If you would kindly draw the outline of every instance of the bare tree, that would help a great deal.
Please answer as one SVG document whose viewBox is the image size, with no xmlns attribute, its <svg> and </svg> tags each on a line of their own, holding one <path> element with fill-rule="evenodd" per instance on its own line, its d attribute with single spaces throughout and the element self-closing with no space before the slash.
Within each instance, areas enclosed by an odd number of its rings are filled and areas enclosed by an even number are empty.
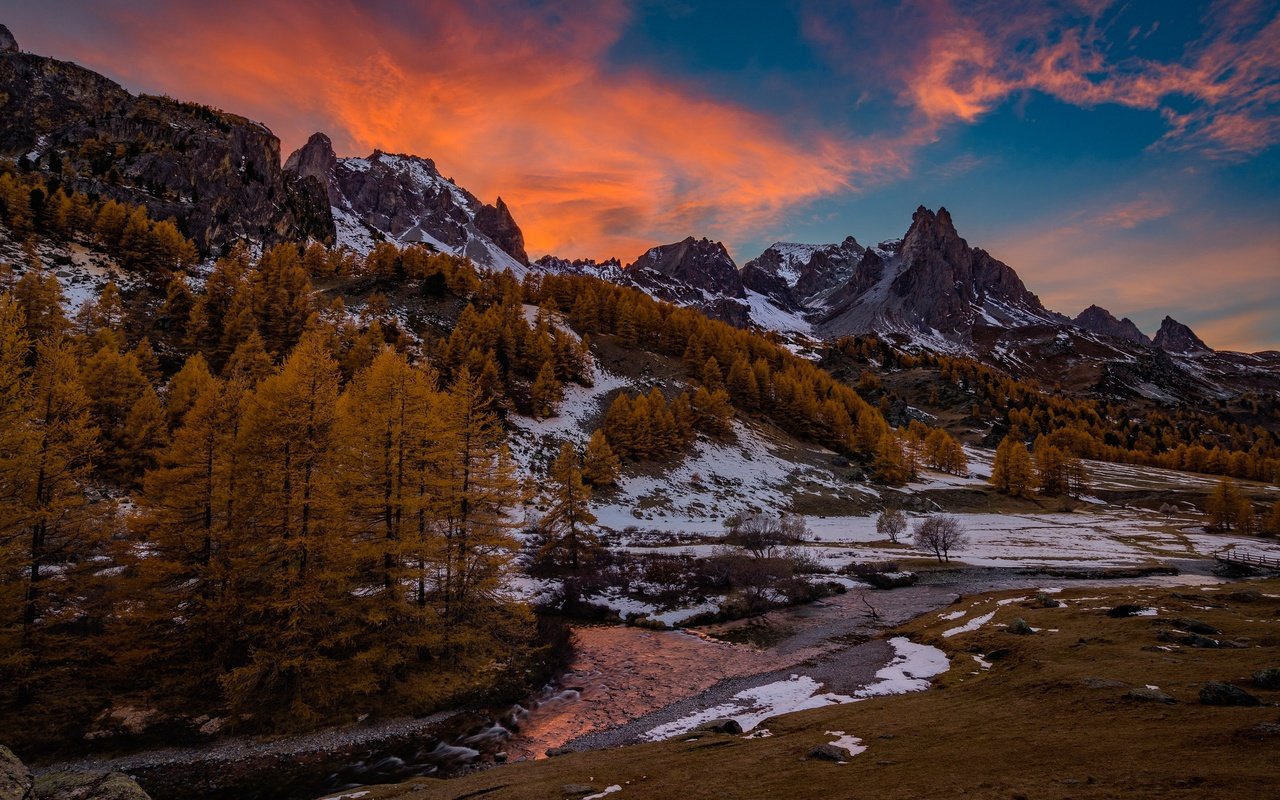
<svg viewBox="0 0 1280 800">
<path fill-rule="evenodd" d="M 740 546 L 756 558 L 771 558 L 777 555 L 777 549 L 785 545 L 800 543 L 808 534 L 808 529 L 803 517 L 796 515 L 776 516 L 760 512 L 747 512 L 733 515 L 725 521 L 727 540 Z"/>
<path fill-rule="evenodd" d="M 949 561 L 949 552 L 961 549 L 969 542 L 964 529 L 954 517 L 942 515 L 935 515 L 918 522 L 913 531 L 915 546 L 932 551 L 939 562 Z"/>
<path fill-rule="evenodd" d="M 899 541 L 898 537 L 907 529 L 907 521 L 905 515 L 899 508 L 891 506 L 885 508 L 877 520 L 876 527 L 877 533 L 888 537 L 891 542 L 895 543 Z"/>
</svg>

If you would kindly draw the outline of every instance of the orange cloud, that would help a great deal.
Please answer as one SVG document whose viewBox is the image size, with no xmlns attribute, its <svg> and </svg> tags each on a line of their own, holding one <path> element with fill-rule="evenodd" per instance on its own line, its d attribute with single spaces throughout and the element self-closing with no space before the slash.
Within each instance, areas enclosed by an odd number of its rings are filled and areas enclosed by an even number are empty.
<svg viewBox="0 0 1280 800">
<path fill-rule="evenodd" d="M 856 18 L 854 29 L 874 28 L 893 49 L 864 51 L 866 42 L 835 21 L 848 15 L 843 5 L 836 14 L 812 13 L 805 27 L 811 39 L 855 74 L 871 66 L 898 84 L 897 100 L 914 111 L 934 136 L 949 122 L 971 123 L 1016 93 L 1038 91 L 1083 108 L 1108 104 L 1160 111 L 1170 128 L 1155 146 L 1171 149 L 1194 149 L 1211 157 L 1236 159 L 1260 152 L 1280 141 L 1280 16 L 1272 5 L 1249 0 L 1215 4 L 1206 15 L 1203 34 L 1177 59 L 1168 62 L 1116 56 L 1106 20 L 1117 4 L 1109 1 L 1022 5 L 1012 14 L 1006 4 L 941 0 L 912 0 Z M 1180 111 L 1170 102 L 1176 100 L 1192 108 Z"/>
<path fill-rule="evenodd" d="M 756 231 L 795 206 L 904 172 L 913 145 L 894 141 L 858 141 L 811 126 L 786 127 L 770 117 L 640 71 L 610 71 L 603 57 L 629 16 L 622 1 L 541 4 L 535 12 L 498 3 L 439 2 L 393 19 L 385 4 L 362 5 L 331 0 L 312 3 L 235 3 L 230 13 L 209 14 L 182 4 L 162 5 L 143 15 L 118 6 L 93 11 L 123 45 L 115 51 L 81 51 L 69 40 L 55 50 L 140 87 L 217 105 L 265 121 L 282 137 L 286 153 L 317 128 L 329 132 L 341 154 L 363 155 L 376 148 L 431 157 L 445 173 L 488 201 L 501 193 L 524 230 L 531 253 L 632 257 L 657 242 L 696 233 L 731 239 Z"/>
</svg>

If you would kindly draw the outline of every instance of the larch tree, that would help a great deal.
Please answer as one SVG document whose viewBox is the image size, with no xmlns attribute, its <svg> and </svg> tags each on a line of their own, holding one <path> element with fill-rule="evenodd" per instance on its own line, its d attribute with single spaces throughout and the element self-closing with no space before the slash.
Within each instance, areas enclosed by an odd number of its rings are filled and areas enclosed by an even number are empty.
<svg viewBox="0 0 1280 800">
<path fill-rule="evenodd" d="M 4 604 L 4 634 L 18 634 L 2 649 L 16 674 L 13 682 L 19 703 L 31 698 L 36 690 L 31 681 L 46 661 L 57 658 L 56 645 L 50 634 L 66 616 L 77 614 L 73 599 L 84 587 L 78 584 L 77 568 L 91 556 L 102 528 L 93 522 L 84 489 L 97 449 L 97 432 L 90 420 L 89 402 L 79 381 L 79 371 L 71 345 L 64 339 L 39 343 L 27 387 L 17 393 L 26 403 L 17 407 L 17 429 L 8 433 L 20 450 L 4 457 L 6 485 L 0 491 L 6 499 L 0 543 L 6 559 L 2 585 L 21 591 L 16 603 Z M 0 331 L 7 352 L 22 341 Z M 13 397 L 13 388 L 6 386 L 6 393 Z"/>
<path fill-rule="evenodd" d="M 559 453 L 549 470 L 551 506 L 542 521 L 546 536 L 540 555 L 566 567 L 575 574 L 599 544 L 599 539 L 591 529 L 597 520 L 589 509 L 590 489 L 584 484 L 582 471 L 577 453 L 569 442 L 563 442 Z"/>
<path fill-rule="evenodd" d="M 463 639 L 480 635 L 473 623 L 495 607 L 501 582 L 509 568 L 517 547 L 512 532 L 517 524 L 510 513 L 521 501 L 520 488 L 498 418 L 478 380 L 463 368 L 453 382 L 442 405 L 441 417 L 452 443 L 443 462 L 434 510 L 443 545 L 436 585 L 436 599 L 451 649 L 463 645 Z"/>
<path fill-rule="evenodd" d="M 353 538 L 358 560 L 358 591 L 370 598 L 364 604 L 365 625 L 380 632 L 364 651 L 364 659 L 376 664 L 382 686 L 402 674 L 416 653 L 439 645 L 434 610 L 425 605 L 427 572 L 439 556 L 439 546 L 426 522 L 430 488 L 438 478 L 437 471 L 447 445 L 439 419 L 440 402 L 433 372 L 411 365 L 405 356 L 387 347 L 353 379 L 339 400 L 335 433 L 336 477 L 343 489 L 346 535 Z"/>
<path fill-rule="evenodd" d="M 175 688 L 173 695 L 184 698 L 212 684 L 224 670 L 234 666 L 241 649 L 241 623 L 251 611 L 252 599 L 244 588 L 248 577 L 260 568 L 254 557 L 236 482 L 238 468 L 236 443 L 244 388 L 235 382 L 224 382 L 209 375 L 199 354 L 191 358 L 179 375 L 186 375 L 183 405 L 187 406 L 169 444 L 158 454 L 156 467 L 146 474 L 138 501 L 138 513 L 130 520 L 135 534 L 147 544 L 147 556 L 136 560 L 133 585 L 143 601 L 125 622 L 140 630 L 145 646 L 135 651 L 140 662 L 122 666 L 149 670 L 155 683 Z"/>
<path fill-rule="evenodd" d="M 244 624 L 249 655 L 246 662 L 222 676 L 221 683 L 231 706 L 236 712 L 264 705 L 287 713 L 294 719 L 309 719 L 345 692 L 348 696 L 374 690 L 372 664 L 359 671 L 354 654 L 363 631 L 349 593 L 354 554 L 350 542 L 344 539 L 330 467 L 340 374 L 323 333 L 304 334 L 278 373 L 262 381 L 246 400 L 236 448 L 245 479 L 237 485 L 245 525 L 259 563 L 251 591 L 255 605 Z"/>
<path fill-rule="evenodd" d="M 583 459 L 582 474 L 583 480 L 593 487 L 611 486 L 615 484 L 620 470 L 620 463 L 602 430 L 597 429 L 592 434 L 588 442 Z"/>
</svg>

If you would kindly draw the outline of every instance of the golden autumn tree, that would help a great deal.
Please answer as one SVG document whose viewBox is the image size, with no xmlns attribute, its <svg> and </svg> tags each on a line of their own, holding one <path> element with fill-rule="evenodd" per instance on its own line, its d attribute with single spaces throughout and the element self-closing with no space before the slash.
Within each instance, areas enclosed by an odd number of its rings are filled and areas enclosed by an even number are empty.
<svg viewBox="0 0 1280 800">
<path fill-rule="evenodd" d="M 439 646 L 439 634 L 434 609 L 425 603 L 427 577 L 434 569 L 441 550 L 428 520 L 432 490 L 451 440 L 445 435 L 440 418 L 441 402 L 432 370 L 411 365 L 403 355 L 387 347 L 357 374 L 338 402 L 335 432 L 335 478 L 342 487 L 345 535 L 353 539 L 362 589 L 369 597 L 362 610 L 367 628 L 380 632 L 363 650 L 363 658 L 376 665 L 382 686 L 403 674 L 416 653 Z"/>
<path fill-rule="evenodd" d="M 442 405 L 441 418 L 452 443 L 441 465 L 440 478 L 434 497 L 433 517 L 443 544 L 433 595 L 444 627 L 447 648 L 454 657 L 491 645 L 491 635 L 477 628 L 477 621 L 494 619 L 502 604 L 498 593 L 509 569 L 517 547 L 512 532 L 517 524 L 510 513 L 518 504 L 522 496 L 499 420 L 479 382 L 464 368 L 455 378 Z"/>
<path fill-rule="evenodd" d="M 78 569 L 91 554 L 102 529 L 93 522 L 84 491 L 97 447 L 97 432 L 90 420 L 88 399 L 79 381 L 79 371 L 71 345 L 65 339 L 38 343 L 34 367 L 5 388 L 7 414 L 18 421 L 5 435 L 17 452 L 4 454 L 4 510 L 0 514 L 0 551 L 4 556 L 3 573 L 4 599 L 0 634 L 5 640 L 2 659 L 19 703 L 31 699 L 39 689 L 34 684 L 45 664 L 59 657 L 56 631 L 67 616 L 76 614 L 75 599 L 83 587 L 74 583 Z M 8 363 L 23 346 L 23 338 L 0 328 L 1 358 Z M 5 329 L 21 318 L 10 310 L 3 313 Z"/>
<path fill-rule="evenodd" d="M 265 706 L 296 720 L 309 720 L 341 698 L 375 690 L 372 668 L 353 659 L 362 630 L 355 618 L 359 609 L 350 596 L 353 553 L 339 521 L 336 489 L 330 468 L 340 375 L 324 334 L 315 332 L 304 335 L 278 372 L 262 381 L 246 400 L 236 445 L 243 479 L 237 485 L 247 537 L 258 566 L 246 591 L 253 599 L 253 610 L 242 623 L 248 655 L 244 662 L 222 676 L 220 681 L 232 709 L 262 712 Z"/>
<path fill-rule="evenodd" d="M 620 463 L 602 430 L 596 430 L 591 435 L 583 457 L 582 474 L 583 480 L 594 487 L 611 486 L 616 482 L 620 468 Z"/>
<path fill-rule="evenodd" d="M 148 556 L 137 560 L 132 590 L 143 599 L 125 622 L 145 644 L 133 653 L 140 663 L 123 663 L 124 668 L 148 669 L 157 685 L 171 687 L 175 697 L 187 698 L 216 682 L 222 671 L 233 665 L 240 646 L 241 623 L 253 602 L 245 589 L 246 577 L 258 570 L 245 521 L 250 509 L 240 503 L 247 475 L 240 472 L 236 445 L 244 387 L 212 377 L 197 354 L 183 367 L 183 394 L 171 411 L 181 410 L 171 441 L 157 456 L 157 466 L 146 474 L 131 524 L 135 534 L 147 543 Z"/>
<path fill-rule="evenodd" d="M 1011 436 L 1006 436 L 997 448 L 990 481 L 999 491 L 1014 496 L 1023 496 L 1032 488 L 1034 481 L 1034 472 L 1030 454 L 1022 441 Z"/>
<path fill-rule="evenodd" d="M 584 484 L 583 473 L 577 453 L 569 442 L 563 442 L 560 451 L 549 470 L 551 506 L 542 521 L 546 536 L 540 555 L 576 573 L 599 544 L 599 538 L 590 528 L 597 520 L 589 509 L 590 488 Z"/>
</svg>

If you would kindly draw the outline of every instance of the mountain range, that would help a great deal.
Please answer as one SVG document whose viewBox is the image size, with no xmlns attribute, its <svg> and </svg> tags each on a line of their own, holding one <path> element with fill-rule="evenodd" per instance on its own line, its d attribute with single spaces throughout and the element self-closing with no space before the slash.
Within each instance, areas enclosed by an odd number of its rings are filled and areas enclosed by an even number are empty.
<svg viewBox="0 0 1280 800">
<path fill-rule="evenodd" d="M 832 244 L 777 243 L 739 267 L 723 243 L 693 236 L 647 249 L 628 264 L 546 256 L 530 262 L 519 225 L 500 196 L 490 205 L 443 174 L 430 158 L 376 151 L 364 157 L 337 157 L 329 137 L 319 132 L 282 162 L 279 139 L 262 124 L 212 108 L 162 97 L 131 94 L 110 79 L 77 65 L 21 51 L 6 29 L 0 63 L 0 152 L 28 168 L 61 175 L 81 191 L 146 205 L 154 218 L 172 217 L 206 254 L 243 239 L 262 244 L 308 238 L 366 253 L 382 242 L 417 244 L 464 257 L 497 271 L 586 274 L 642 289 L 654 297 L 690 307 L 735 325 L 775 331 L 811 353 L 839 337 L 875 335 L 905 350 L 967 355 L 1021 377 L 1099 396 L 1143 399 L 1162 404 L 1204 402 L 1252 391 L 1280 389 L 1280 352 L 1248 354 L 1213 351 L 1188 327 L 1167 316 L 1153 338 L 1096 304 L 1072 318 L 1046 308 L 1012 268 L 961 237 L 948 210 L 917 208 L 903 237 L 866 247 L 851 236 Z"/>
</svg>

